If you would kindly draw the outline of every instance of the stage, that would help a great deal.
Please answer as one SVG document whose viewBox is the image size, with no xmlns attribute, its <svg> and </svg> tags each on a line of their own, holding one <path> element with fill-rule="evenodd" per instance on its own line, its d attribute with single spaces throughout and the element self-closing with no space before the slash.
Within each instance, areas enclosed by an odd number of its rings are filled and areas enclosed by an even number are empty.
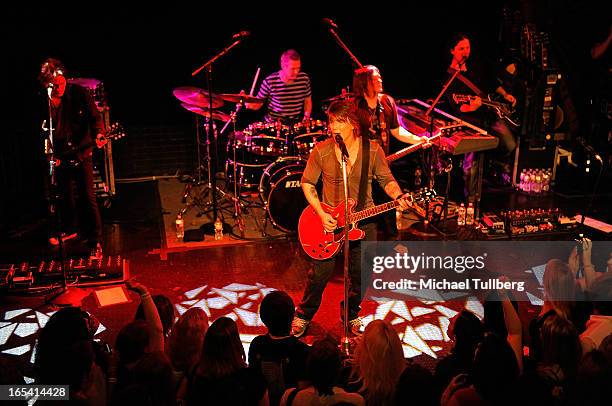
<svg viewBox="0 0 612 406">
<path fill-rule="evenodd" d="M 194 306 L 203 308 L 212 319 L 224 315 L 237 319 L 246 350 L 254 336 L 265 331 L 258 317 L 258 310 L 262 297 L 271 290 L 280 289 L 288 292 L 296 304 L 300 301 L 309 268 L 309 262 L 294 235 L 278 232 L 268 238 L 257 237 L 257 241 L 247 241 L 226 235 L 222 242 L 215 241 L 209 236 L 193 246 L 170 247 L 167 242 L 171 232 L 167 219 L 174 219 L 180 203 L 181 184 L 178 179 L 119 183 L 117 196 L 110 208 L 103 210 L 105 236 L 104 255 L 120 255 L 128 261 L 130 278 L 148 287 L 152 294 L 165 294 L 174 303 L 177 315 Z M 375 318 L 386 319 L 395 326 L 403 343 L 405 355 L 427 366 L 447 354 L 451 344 L 447 332 L 450 319 L 465 307 L 482 317 L 483 305 L 472 297 L 463 296 L 452 300 L 431 300 L 427 299 L 367 301 L 363 303 L 361 315 L 367 323 Z M 33 351 L 38 330 L 58 307 L 46 301 L 52 295 L 2 295 L 0 319 L 0 356 L 4 365 L 11 366 L 10 370 L 27 377 L 31 376 Z M 1 245 L 2 263 L 34 262 L 55 258 L 59 252 L 46 244 L 46 220 L 42 219 L 15 231 Z M 119 329 L 133 318 L 139 299 L 132 293 L 128 303 L 100 307 L 94 291 L 109 288 L 112 284 L 76 290 L 77 302 L 100 322 L 96 337 L 113 344 Z M 337 269 L 324 294 L 321 307 L 303 340 L 308 343 L 327 334 L 341 338 L 340 303 L 343 290 L 341 269 Z M 527 199 L 511 191 L 490 190 L 483 202 L 485 207 L 516 204 L 541 206 L 545 200 Z M 538 291 L 534 291 L 534 301 L 521 303 L 521 320 L 530 320 L 538 310 Z M 76 240 L 66 244 L 68 257 L 86 254 L 86 248 Z M 400 235 L 400 240 L 416 240 L 407 222 Z M 564 198 L 554 198 L 550 205 L 564 203 Z M 254 219 L 246 219 L 247 228 L 254 225 Z"/>
</svg>

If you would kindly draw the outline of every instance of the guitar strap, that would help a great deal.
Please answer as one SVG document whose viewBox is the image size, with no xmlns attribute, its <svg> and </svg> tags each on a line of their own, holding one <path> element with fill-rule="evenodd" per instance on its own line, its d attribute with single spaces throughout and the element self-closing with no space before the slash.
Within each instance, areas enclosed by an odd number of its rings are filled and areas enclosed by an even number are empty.
<svg viewBox="0 0 612 406">
<path fill-rule="evenodd" d="M 457 76 L 457 80 L 458 79 L 477 95 L 482 97 L 485 93 L 480 90 L 475 84 L 461 73 L 460 72 Z M 455 70 L 449 67 L 448 72 L 452 74 L 456 71 Z"/>
<path fill-rule="evenodd" d="M 358 198 L 358 202 L 355 210 L 358 211 L 362 209 L 365 204 L 367 187 L 369 167 L 370 163 L 370 139 L 366 136 L 361 136 L 362 142 L 362 156 L 359 192 Z"/>
</svg>

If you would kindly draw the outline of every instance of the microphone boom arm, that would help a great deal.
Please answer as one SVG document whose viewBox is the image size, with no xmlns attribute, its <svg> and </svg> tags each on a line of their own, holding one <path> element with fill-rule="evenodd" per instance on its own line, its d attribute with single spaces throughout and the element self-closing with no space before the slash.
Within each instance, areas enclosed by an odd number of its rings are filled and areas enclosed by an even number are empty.
<svg viewBox="0 0 612 406">
<path fill-rule="evenodd" d="M 340 46 L 349 56 L 352 60 L 357 66 L 358 68 L 362 68 L 364 66 L 361 63 L 350 50 L 335 31 L 333 26 L 330 26 L 329 31 Z"/>
</svg>

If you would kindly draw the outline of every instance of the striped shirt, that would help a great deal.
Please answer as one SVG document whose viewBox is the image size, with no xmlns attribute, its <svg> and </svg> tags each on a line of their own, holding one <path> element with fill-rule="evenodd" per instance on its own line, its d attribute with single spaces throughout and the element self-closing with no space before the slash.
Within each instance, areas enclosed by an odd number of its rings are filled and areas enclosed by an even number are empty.
<svg viewBox="0 0 612 406">
<path fill-rule="evenodd" d="M 257 95 L 258 98 L 266 99 L 268 106 L 268 116 L 272 118 L 298 118 L 303 109 L 305 99 L 311 96 L 311 84 L 310 79 L 306 73 L 300 72 L 297 77 L 292 83 L 288 84 L 282 81 L 280 77 L 280 72 L 276 72 L 265 78 Z"/>
</svg>

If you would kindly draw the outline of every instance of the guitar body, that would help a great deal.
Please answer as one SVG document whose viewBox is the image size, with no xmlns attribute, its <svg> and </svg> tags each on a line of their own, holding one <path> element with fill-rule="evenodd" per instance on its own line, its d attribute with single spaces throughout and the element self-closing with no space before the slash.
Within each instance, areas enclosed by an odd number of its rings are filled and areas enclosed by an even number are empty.
<svg viewBox="0 0 612 406">
<path fill-rule="evenodd" d="M 511 104 L 495 101 L 489 96 L 481 98 L 482 104 L 492 109 L 496 114 L 499 118 L 505 120 L 509 124 L 515 127 L 520 127 L 519 121 L 513 117 L 515 111 Z M 470 103 L 470 100 L 474 99 L 475 96 L 459 94 L 453 94 L 452 96 L 456 103 Z"/>
<path fill-rule="evenodd" d="M 304 209 L 300 217 L 298 225 L 298 234 L 300 242 L 305 252 L 312 258 L 316 260 L 323 260 L 330 259 L 338 253 L 344 241 L 344 204 L 340 204 L 334 207 L 321 203 L 323 209 L 338 221 L 337 228 L 334 232 L 325 232 L 321 219 L 314 209 L 310 205 Z M 350 224 L 349 236 L 349 240 L 353 241 L 364 238 L 365 234 L 362 230 L 356 228 L 355 224 Z M 353 213 L 356 203 L 354 199 L 349 198 L 348 204 L 349 208 L 349 215 Z"/>
</svg>

